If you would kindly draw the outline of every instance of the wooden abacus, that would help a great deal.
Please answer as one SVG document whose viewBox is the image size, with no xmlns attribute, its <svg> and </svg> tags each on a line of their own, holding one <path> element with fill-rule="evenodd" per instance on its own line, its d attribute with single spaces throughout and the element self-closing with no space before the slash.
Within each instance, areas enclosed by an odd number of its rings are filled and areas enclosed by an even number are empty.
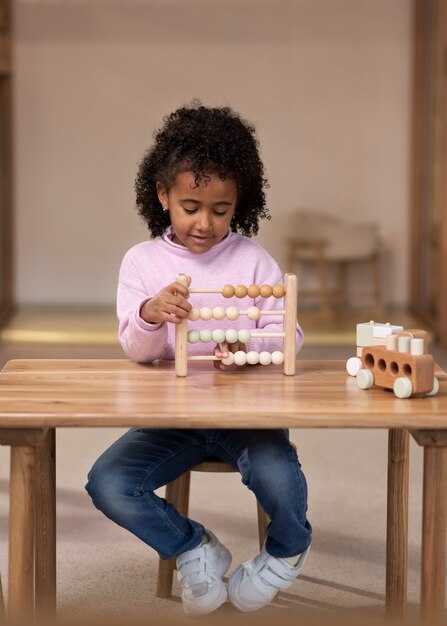
<svg viewBox="0 0 447 626">
<path fill-rule="evenodd" d="M 199 319 L 225 319 L 236 320 L 240 315 L 245 315 L 251 320 L 256 320 L 263 315 L 276 315 L 284 317 L 283 332 L 268 332 L 230 329 L 226 331 L 216 330 L 188 331 L 188 320 L 184 320 L 176 325 L 175 348 L 175 367 L 177 376 L 186 377 L 188 360 L 204 360 L 215 361 L 220 360 L 227 365 L 234 363 L 239 365 L 260 363 L 266 365 L 271 363 L 278 364 L 283 364 L 283 372 L 287 375 L 294 375 L 296 366 L 297 287 L 297 276 L 289 273 L 284 275 L 284 285 L 239 286 L 226 285 L 220 289 L 190 289 L 189 293 L 219 293 L 224 297 L 229 298 L 234 296 L 241 298 L 247 296 L 254 298 L 261 296 L 265 298 L 273 296 L 277 298 L 284 298 L 284 310 L 262 310 L 254 306 L 249 307 L 245 310 L 240 310 L 235 307 L 217 307 L 213 309 L 206 307 L 192 309 L 188 319 L 192 321 Z M 243 344 L 251 338 L 283 337 L 283 352 L 277 351 L 272 353 L 264 352 L 259 353 L 252 351 L 247 353 L 239 351 L 225 359 L 221 359 L 213 355 L 205 356 L 188 356 L 188 342 L 195 343 L 200 340 L 204 342 L 213 341 L 217 343 L 227 342 L 232 343 L 239 340 Z M 176 280 L 187 287 L 187 277 L 183 274 L 178 274 Z"/>
</svg>

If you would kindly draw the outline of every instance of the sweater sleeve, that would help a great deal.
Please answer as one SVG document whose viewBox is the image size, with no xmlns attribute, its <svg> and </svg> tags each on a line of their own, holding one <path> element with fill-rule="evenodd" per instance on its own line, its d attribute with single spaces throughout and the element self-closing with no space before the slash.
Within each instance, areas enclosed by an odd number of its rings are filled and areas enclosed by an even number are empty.
<svg viewBox="0 0 447 626">
<path fill-rule="evenodd" d="M 148 324 L 140 316 L 140 309 L 152 294 L 148 294 L 139 272 L 129 253 L 124 257 L 120 270 L 117 297 L 117 313 L 119 321 L 119 340 L 126 354 L 132 359 L 138 362 L 148 362 L 164 358 L 167 344 L 167 323 Z"/>
</svg>

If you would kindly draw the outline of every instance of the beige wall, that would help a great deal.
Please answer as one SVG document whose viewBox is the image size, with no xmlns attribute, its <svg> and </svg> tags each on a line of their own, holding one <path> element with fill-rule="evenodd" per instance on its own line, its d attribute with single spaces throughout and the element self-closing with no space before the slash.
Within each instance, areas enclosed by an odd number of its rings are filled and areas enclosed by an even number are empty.
<svg viewBox="0 0 447 626">
<path fill-rule="evenodd" d="M 127 247 L 146 238 L 146 231 L 134 209 L 133 183 L 138 161 L 163 115 L 196 96 L 208 104 L 229 104 L 257 124 L 270 185 L 268 200 L 273 219 L 263 225 L 258 240 L 284 265 L 283 237 L 288 213 L 295 207 L 321 208 L 347 218 L 379 221 L 387 250 L 384 283 L 387 299 L 399 304 L 407 301 L 408 158 L 411 73 L 411 0 L 198 0 L 60 1 L 16 0 L 15 94 L 16 114 L 16 293 L 19 303 L 109 304 L 114 301 L 118 266 Z"/>
</svg>

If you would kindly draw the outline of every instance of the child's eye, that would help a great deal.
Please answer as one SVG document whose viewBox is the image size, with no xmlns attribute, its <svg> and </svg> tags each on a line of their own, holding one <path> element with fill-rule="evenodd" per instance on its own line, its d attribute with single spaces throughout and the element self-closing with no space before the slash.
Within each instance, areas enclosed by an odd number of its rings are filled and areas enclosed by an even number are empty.
<svg viewBox="0 0 447 626">
<path fill-rule="evenodd" d="M 228 211 L 222 211 L 224 212 L 218 211 L 214 211 L 215 215 L 220 216 L 225 216 L 227 212 Z"/>
<path fill-rule="evenodd" d="M 183 210 L 189 215 L 195 214 L 194 213 L 198 210 L 196 209 L 190 209 L 183 207 Z"/>
</svg>

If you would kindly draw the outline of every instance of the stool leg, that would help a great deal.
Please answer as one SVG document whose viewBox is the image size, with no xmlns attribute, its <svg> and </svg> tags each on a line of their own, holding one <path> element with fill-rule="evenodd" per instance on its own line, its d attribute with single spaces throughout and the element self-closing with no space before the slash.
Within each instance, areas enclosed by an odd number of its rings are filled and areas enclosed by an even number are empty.
<svg viewBox="0 0 447 626">
<path fill-rule="evenodd" d="M 263 546 L 265 538 L 267 534 L 267 530 L 269 522 L 269 518 L 260 503 L 257 500 L 258 529 L 258 532 L 260 549 L 261 551 Z"/>
<path fill-rule="evenodd" d="M 187 472 L 174 481 L 166 485 L 165 499 L 169 502 L 177 509 L 180 514 L 184 515 L 188 515 L 190 482 L 190 472 Z M 176 557 L 169 559 L 159 559 L 158 576 L 157 580 L 156 597 L 167 598 L 172 595 L 173 574 L 176 563 Z"/>
</svg>

